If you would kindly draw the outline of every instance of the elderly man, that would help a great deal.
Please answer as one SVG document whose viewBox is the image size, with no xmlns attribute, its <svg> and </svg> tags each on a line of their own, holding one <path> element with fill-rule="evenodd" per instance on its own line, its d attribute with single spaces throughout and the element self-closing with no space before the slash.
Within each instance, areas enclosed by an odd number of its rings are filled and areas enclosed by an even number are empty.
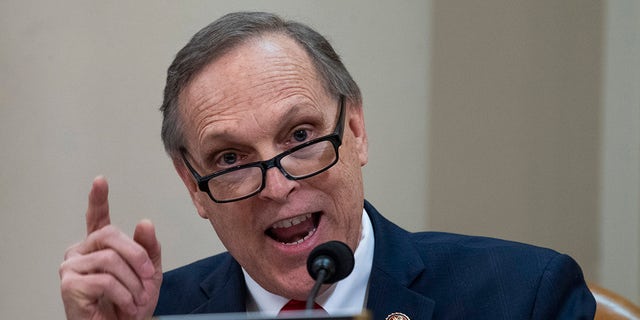
<svg viewBox="0 0 640 320">
<path fill-rule="evenodd" d="M 367 163 L 367 142 L 360 91 L 333 49 L 321 35 L 303 24 L 285 21 L 270 13 L 230 13 L 198 32 L 178 54 L 169 69 L 164 97 L 162 135 L 165 146 L 201 217 L 208 219 L 228 251 L 162 274 L 160 252 L 153 225 L 148 220 L 138 223 L 132 240 L 110 224 L 106 181 L 99 176 L 94 182 L 89 198 L 86 239 L 68 249 L 60 270 L 62 296 L 68 318 L 144 318 L 153 315 L 258 311 L 275 316 L 291 300 L 305 300 L 314 283 L 306 268 L 306 259 L 313 248 L 332 239 L 344 242 L 355 252 L 355 270 L 343 281 L 322 288 L 316 303 L 330 314 L 342 311 L 357 313 L 363 309 L 371 310 L 374 318 L 426 319 L 439 318 L 511 319 L 593 318 L 595 305 L 578 266 L 570 257 L 545 249 L 494 239 L 428 232 L 412 234 L 387 221 L 364 199 L 361 167 Z"/>
</svg>

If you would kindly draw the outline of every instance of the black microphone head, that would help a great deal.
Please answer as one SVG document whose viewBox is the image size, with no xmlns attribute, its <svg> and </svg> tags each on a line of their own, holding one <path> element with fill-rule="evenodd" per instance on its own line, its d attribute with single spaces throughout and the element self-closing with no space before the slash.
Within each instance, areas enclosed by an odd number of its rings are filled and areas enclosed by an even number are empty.
<svg viewBox="0 0 640 320">
<path fill-rule="evenodd" d="M 317 280 L 319 270 L 325 270 L 327 273 L 323 283 L 328 284 L 336 282 L 345 278 L 350 274 L 354 267 L 354 258 L 353 253 L 349 247 L 344 243 L 339 241 L 329 241 L 314 248 L 310 254 L 307 261 L 307 268 L 309 273 L 314 280 Z"/>
</svg>

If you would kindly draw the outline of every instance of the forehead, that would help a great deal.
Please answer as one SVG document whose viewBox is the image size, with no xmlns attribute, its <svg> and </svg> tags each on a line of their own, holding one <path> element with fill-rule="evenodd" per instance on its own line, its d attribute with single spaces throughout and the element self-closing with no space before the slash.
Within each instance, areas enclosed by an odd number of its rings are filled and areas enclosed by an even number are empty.
<svg viewBox="0 0 640 320">
<path fill-rule="evenodd" d="M 197 150 L 208 149 L 221 136 L 247 140 L 250 134 L 252 139 L 269 136 L 269 132 L 274 133 L 283 119 L 294 109 L 301 108 L 322 117 L 326 111 L 321 111 L 331 100 L 317 74 L 316 69 L 305 51 L 298 43 L 286 36 L 277 34 L 271 34 L 248 40 L 217 59 L 204 68 L 185 89 L 180 98 L 180 111 L 184 125 L 183 131 L 189 145 Z"/>
<path fill-rule="evenodd" d="M 198 73 L 182 93 L 181 100 L 184 111 L 190 112 L 189 108 L 202 109 L 219 109 L 220 112 L 231 107 L 238 108 L 265 104 L 296 95 L 302 95 L 314 99 L 325 94 L 325 89 L 307 52 L 294 40 L 287 36 L 279 34 L 267 34 L 249 39 L 239 45 L 209 64 Z"/>
</svg>

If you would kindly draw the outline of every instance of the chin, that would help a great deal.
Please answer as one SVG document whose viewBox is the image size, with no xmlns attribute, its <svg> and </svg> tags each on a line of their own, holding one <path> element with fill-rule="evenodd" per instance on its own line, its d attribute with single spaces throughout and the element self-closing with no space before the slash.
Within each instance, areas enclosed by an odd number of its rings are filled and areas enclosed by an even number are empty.
<svg viewBox="0 0 640 320">
<path fill-rule="evenodd" d="M 301 300 L 305 301 L 314 284 L 314 280 L 309 275 L 306 269 L 306 263 L 303 269 L 300 268 L 283 273 L 277 278 L 281 279 L 272 285 L 274 285 L 274 290 L 268 290 L 273 293 L 291 299 Z"/>
</svg>

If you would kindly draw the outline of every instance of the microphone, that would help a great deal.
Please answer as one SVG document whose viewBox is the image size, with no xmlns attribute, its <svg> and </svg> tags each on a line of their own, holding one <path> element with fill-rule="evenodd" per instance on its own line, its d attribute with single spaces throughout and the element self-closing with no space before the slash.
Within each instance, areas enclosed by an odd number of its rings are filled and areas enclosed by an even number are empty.
<svg viewBox="0 0 640 320">
<path fill-rule="evenodd" d="M 307 311 L 313 309 L 314 301 L 322 284 L 332 284 L 345 278 L 350 274 L 354 267 L 354 258 L 353 253 L 349 247 L 344 243 L 339 241 L 329 241 L 314 248 L 311 252 L 307 260 L 307 270 L 311 277 L 316 281 L 307 299 L 306 306 Z"/>
</svg>

